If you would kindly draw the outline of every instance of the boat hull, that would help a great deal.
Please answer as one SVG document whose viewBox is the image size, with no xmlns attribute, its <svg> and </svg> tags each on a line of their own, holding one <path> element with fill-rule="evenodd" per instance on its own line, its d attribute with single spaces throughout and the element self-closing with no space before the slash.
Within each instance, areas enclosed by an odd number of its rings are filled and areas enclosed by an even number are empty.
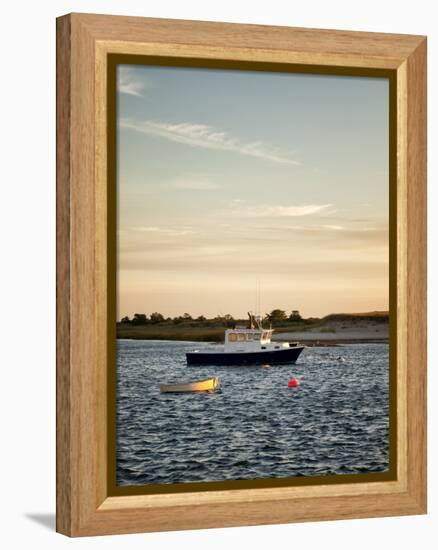
<svg viewBox="0 0 438 550">
<path fill-rule="evenodd" d="M 186 353 L 187 365 L 227 365 L 231 366 L 238 365 L 277 364 L 295 363 L 304 348 L 304 347 L 295 346 L 279 350 L 271 351 L 251 352 L 247 353 L 219 352 L 218 353 L 210 352 L 205 353 L 201 352 L 192 352 Z"/>
</svg>

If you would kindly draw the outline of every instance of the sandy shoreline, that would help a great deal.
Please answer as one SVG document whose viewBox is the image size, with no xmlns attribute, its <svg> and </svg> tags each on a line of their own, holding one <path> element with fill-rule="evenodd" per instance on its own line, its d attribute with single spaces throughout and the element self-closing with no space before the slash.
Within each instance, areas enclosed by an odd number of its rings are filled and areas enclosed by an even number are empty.
<svg viewBox="0 0 438 550">
<path fill-rule="evenodd" d="M 313 329 L 307 331 L 274 333 L 274 339 L 278 341 L 293 341 L 329 343 L 369 343 L 374 342 L 387 343 L 389 339 L 388 323 L 371 323 L 367 322 L 352 326 L 350 324 L 332 323 L 327 325 L 323 330 Z"/>
</svg>

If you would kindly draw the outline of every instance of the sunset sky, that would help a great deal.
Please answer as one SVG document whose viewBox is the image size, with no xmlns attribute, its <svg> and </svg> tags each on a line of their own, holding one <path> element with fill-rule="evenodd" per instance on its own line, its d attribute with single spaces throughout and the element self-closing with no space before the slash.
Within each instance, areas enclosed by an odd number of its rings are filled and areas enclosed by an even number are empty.
<svg viewBox="0 0 438 550">
<path fill-rule="evenodd" d="M 171 317 L 187 312 L 194 316 L 227 314 L 242 318 L 255 307 L 256 285 L 260 286 L 261 314 L 276 308 L 300 310 L 303 316 L 321 316 L 334 312 L 350 312 L 388 309 L 388 79 L 381 78 L 327 76 L 119 65 L 117 74 L 118 124 L 118 317 L 156 311 Z"/>
</svg>

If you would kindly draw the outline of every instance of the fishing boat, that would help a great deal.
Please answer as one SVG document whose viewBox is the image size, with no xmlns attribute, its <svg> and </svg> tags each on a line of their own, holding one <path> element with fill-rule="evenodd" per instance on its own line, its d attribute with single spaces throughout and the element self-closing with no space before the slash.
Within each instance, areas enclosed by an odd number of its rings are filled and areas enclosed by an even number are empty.
<svg viewBox="0 0 438 550">
<path fill-rule="evenodd" d="M 220 382 L 218 377 L 214 377 L 207 379 L 185 383 L 169 384 L 160 384 L 160 392 L 165 393 L 195 392 L 213 392 L 220 388 Z"/>
<path fill-rule="evenodd" d="M 272 326 L 264 329 L 261 317 L 249 313 L 249 322 L 247 326 L 237 327 L 225 330 L 224 342 L 222 346 L 213 345 L 207 348 L 186 353 L 187 365 L 243 365 L 291 363 L 295 363 L 304 348 L 296 342 L 271 342 L 273 331 Z"/>
</svg>

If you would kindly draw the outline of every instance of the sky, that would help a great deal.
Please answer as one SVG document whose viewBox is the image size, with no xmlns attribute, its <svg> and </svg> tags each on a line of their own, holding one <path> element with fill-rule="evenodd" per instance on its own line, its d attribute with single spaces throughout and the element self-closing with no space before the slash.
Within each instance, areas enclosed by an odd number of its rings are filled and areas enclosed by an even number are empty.
<svg viewBox="0 0 438 550">
<path fill-rule="evenodd" d="M 257 287 L 260 295 L 259 314 L 275 309 L 299 310 L 305 318 L 339 312 L 358 312 L 388 309 L 389 105 L 389 84 L 386 78 L 355 77 L 129 65 L 117 66 L 117 232 L 118 238 L 117 317 L 157 311 L 171 317 L 187 313 L 211 317 L 228 314 L 241 319 L 256 308 Z"/>
</svg>

